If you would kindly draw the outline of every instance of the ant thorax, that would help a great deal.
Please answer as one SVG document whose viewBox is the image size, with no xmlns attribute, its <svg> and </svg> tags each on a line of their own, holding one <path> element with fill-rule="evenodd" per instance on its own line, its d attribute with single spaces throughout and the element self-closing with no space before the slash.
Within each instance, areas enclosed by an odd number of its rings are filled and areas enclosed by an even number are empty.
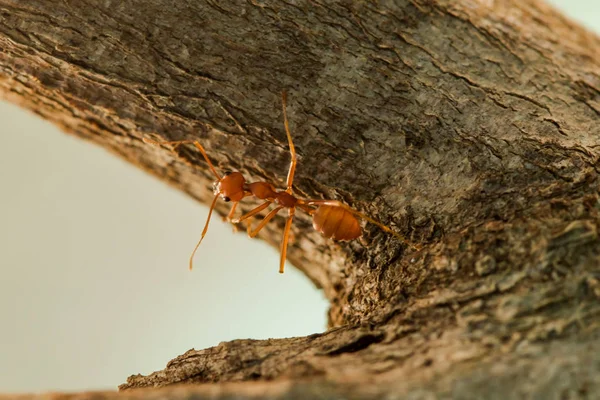
<svg viewBox="0 0 600 400">
<path fill-rule="evenodd" d="M 250 193 L 257 198 L 262 200 L 267 199 L 272 199 L 277 196 L 277 192 L 273 185 L 269 183 L 265 182 L 252 182 L 254 183 L 249 183 L 244 186 L 244 189 Z"/>
</svg>

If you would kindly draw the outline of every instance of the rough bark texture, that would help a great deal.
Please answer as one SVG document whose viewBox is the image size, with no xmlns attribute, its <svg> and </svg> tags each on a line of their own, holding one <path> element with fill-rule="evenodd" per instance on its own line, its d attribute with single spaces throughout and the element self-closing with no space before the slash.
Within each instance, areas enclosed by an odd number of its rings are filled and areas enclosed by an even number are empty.
<svg viewBox="0 0 600 400">
<path fill-rule="evenodd" d="M 176 154 L 142 143 L 141 138 L 200 139 L 219 168 L 240 170 L 249 178 L 283 183 L 289 158 L 280 109 L 280 90 L 289 90 L 289 114 L 300 161 L 294 188 L 302 196 L 340 199 L 391 226 L 423 247 L 416 252 L 375 228 L 368 227 L 363 240 L 340 245 L 324 239 L 311 230 L 309 217 L 297 218 L 289 258 L 322 289 L 331 301 L 329 332 L 308 337 L 262 341 L 240 340 L 178 356 L 164 370 L 146 377 L 132 376 L 120 389 L 187 383 L 220 382 L 212 385 L 163 391 L 166 398 L 253 396 L 263 392 L 272 398 L 303 398 L 309 395 L 367 397 L 384 394 L 412 398 L 454 397 L 469 398 L 547 398 L 598 397 L 599 387 L 600 258 L 598 181 L 600 146 L 600 39 L 571 22 L 541 1 L 413 0 L 356 2 L 274 1 L 20 1 L 0 0 L 0 93 L 73 132 L 107 148 L 205 202 L 211 197 L 211 175 L 193 148 L 180 148 Z M 283 218 L 263 232 L 262 239 L 278 244 Z M 158 398 L 162 394 L 125 392 L 98 398 Z M 268 381 L 226 385 L 230 381 Z"/>
</svg>

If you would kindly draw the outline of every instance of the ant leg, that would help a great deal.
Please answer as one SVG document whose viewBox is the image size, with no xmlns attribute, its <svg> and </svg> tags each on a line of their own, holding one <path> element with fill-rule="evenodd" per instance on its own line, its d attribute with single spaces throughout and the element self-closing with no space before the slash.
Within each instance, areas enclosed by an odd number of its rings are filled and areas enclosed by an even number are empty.
<svg viewBox="0 0 600 400">
<path fill-rule="evenodd" d="M 292 139 L 289 127 L 286 111 L 287 99 L 287 95 L 284 90 L 282 93 L 282 104 L 283 108 L 284 124 L 289 145 L 291 158 L 287 179 L 287 186 L 286 193 L 292 193 L 292 187 L 297 160 L 295 149 Z"/>
<path fill-rule="evenodd" d="M 232 223 L 234 233 L 238 231 L 238 227 L 237 226 L 233 221 L 233 217 L 235 213 L 236 208 L 239 202 L 238 200 L 238 202 L 234 202 L 228 216 L 223 218 L 223 221 L 226 221 Z M 249 235 L 251 222 L 249 221 L 248 220 L 247 227 L 248 233 Z M 244 192 L 244 196 L 243 198 L 251 195 L 251 192 Z"/>
<path fill-rule="evenodd" d="M 183 144 L 192 144 L 200 151 L 212 172 L 218 180 L 222 180 L 209 158 L 204 148 L 198 141 L 194 140 L 170 141 L 159 141 L 143 138 L 143 141 L 148 144 L 159 145 L 172 145 L 177 146 Z"/>
<path fill-rule="evenodd" d="M 249 218 L 257 214 L 266 208 L 271 204 L 272 204 L 272 201 L 266 201 L 266 202 L 253 209 L 246 214 L 245 213 L 242 217 L 235 219 L 234 218 L 231 222 L 235 224 L 236 224 Z"/>
<path fill-rule="evenodd" d="M 311 208 L 304 204 L 297 203 L 297 207 L 301 208 L 304 211 L 311 216 L 316 212 L 316 209 Z"/>
<path fill-rule="evenodd" d="M 408 245 L 415 249 L 419 250 L 421 248 L 419 246 L 411 243 L 403 236 L 395 232 L 389 227 L 376 220 L 375 220 L 343 203 L 335 200 L 313 200 L 310 199 L 306 200 L 302 200 L 302 204 L 311 205 L 322 205 L 338 207 L 342 208 L 347 211 L 371 223 L 376 225 L 385 232 L 389 233 Z"/>
<path fill-rule="evenodd" d="M 283 208 L 283 206 L 279 206 L 268 213 L 259 224 L 254 231 L 249 232 L 249 237 L 254 238 L 265 225 Z"/>
<path fill-rule="evenodd" d="M 207 219 L 199 241 L 193 251 L 190 257 L 189 264 L 189 270 L 192 270 L 193 264 L 193 259 L 195 254 L 201 243 L 207 232 L 212 213 L 217 201 L 219 197 L 218 195 L 215 195 L 214 199 L 210 207 Z"/>
<path fill-rule="evenodd" d="M 250 219 L 248 219 L 246 223 L 246 228 L 248 237 L 253 237 L 251 236 L 252 228 L 252 220 Z"/>
<path fill-rule="evenodd" d="M 222 217 L 222 220 L 225 222 L 229 222 L 231 221 L 236 209 L 238 202 L 234 202 L 231 208 L 229 213 L 226 217 Z M 234 233 L 235 231 L 236 233 L 238 229 L 236 225 L 234 224 L 232 224 Z"/>
<path fill-rule="evenodd" d="M 222 220 L 225 221 L 231 221 L 236 209 L 238 202 L 233 202 L 233 204 L 228 215 L 226 217 L 222 217 Z"/>
<path fill-rule="evenodd" d="M 298 203 L 295 206 L 301 209 L 305 212 L 310 216 L 312 217 L 316 211 L 316 209 L 310 207 L 304 204 Z M 295 239 L 294 234 L 292 231 L 290 234 L 290 240 L 293 242 Z"/>
<path fill-rule="evenodd" d="M 292 222 L 295 212 L 295 208 L 293 207 L 288 210 L 288 217 L 285 225 L 283 237 L 281 245 L 281 255 L 279 273 L 284 273 L 284 269 L 286 258 L 287 252 L 287 248 L 289 237 L 290 230 Z"/>
</svg>

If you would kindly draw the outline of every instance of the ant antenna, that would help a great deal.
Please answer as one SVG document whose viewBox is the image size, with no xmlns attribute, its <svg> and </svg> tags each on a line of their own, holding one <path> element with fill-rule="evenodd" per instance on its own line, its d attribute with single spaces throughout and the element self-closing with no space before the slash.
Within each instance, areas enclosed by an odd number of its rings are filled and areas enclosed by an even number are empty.
<svg viewBox="0 0 600 400">
<path fill-rule="evenodd" d="M 219 182 L 221 177 L 210 160 L 203 146 L 197 141 L 193 140 L 171 141 L 158 141 L 146 138 L 143 138 L 143 141 L 148 144 L 157 145 L 171 145 L 178 146 L 182 144 L 192 144 L 201 152 L 210 169 Z M 206 222 L 199 241 L 191 254 L 189 262 L 189 270 L 192 270 L 193 266 L 193 259 L 198 248 L 206 235 L 211 217 L 219 196 L 217 193 L 214 198 L 211 204 Z M 231 213 L 235 210 L 235 203 Z"/>
<path fill-rule="evenodd" d="M 207 232 L 212 213 L 217 201 L 219 197 L 218 193 L 214 198 L 211 204 L 206 222 L 204 228 L 202 232 L 201 237 L 194 249 L 190 257 L 189 264 L 189 270 L 191 271 L 193 267 L 193 259 L 197 250 L 202 242 Z"/>
<path fill-rule="evenodd" d="M 182 144 L 192 144 L 200 151 L 212 172 L 218 180 L 221 180 L 221 177 L 216 170 L 209 158 L 204 148 L 198 141 L 194 140 L 170 141 L 158 141 L 146 138 L 141 139 L 147 144 L 158 145 L 173 145 L 177 147 Z"/>
</svg>

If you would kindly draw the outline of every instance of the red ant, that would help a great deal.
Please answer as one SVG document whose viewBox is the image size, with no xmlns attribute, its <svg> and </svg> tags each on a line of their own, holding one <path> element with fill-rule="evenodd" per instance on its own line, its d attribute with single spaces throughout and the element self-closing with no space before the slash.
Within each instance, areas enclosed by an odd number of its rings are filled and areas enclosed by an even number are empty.
<svg viewBox="0 0 600 400">
<path fill-rule="evenodd" d="M 248 183 L 240 172 L 226 172 L 222 178 L 209 159 L 203 146 L 197 140 L 167 141 L 156 141 L 144 138 L 144 142 L 156 145 L 171 145 L 192 144 L 200 151 L 216 179 L 213 185 L 215 196 L 210 207 L 207 219 L 199 241 L 191 254 L 189 265 L 191 271 L 194 256 L 207 232 L 211 216 L 217 200 L 220 196 L 225 202 L 233 202 L 230 212 L 225 219 L 237 224 L 254 216 L 274 203 L 278 206 L 268 213 L 253 231 L 248 223 L 247 230 L 249 237 L 255 237 L 264 226 L 271 220 L 284 208 L 289 209 L 281 244 L 280 273 L 284 273 L 284 268 L 291 224 L 297 208 L 301 209 L 313 217 L 313 227 L 325 237 L 343 241 L 355 239 L 361 236 L 362 230 L 356 216 L 376 225 L 386 232 L 395 236 L 405 243 L 406 239 L 381 223 L 353 209 L 347 205 L 335 200 L 304 199 L 294 196 L 292 187 L 297 160 L 295 149 L 291 136 L 286 111 L 286 93 L 282 92 L 282 99 L 284 124 L 290 150 L 291 160 L 287 177 L 287 188 L 282 191 L 276 190 L 273 185 L 267 182 L 256 182 Z M 232 219 L 238 203 L 244 198 L 249 196 L 253 196 L 260 200 L 266 201 L 239 218 Z"/>
</svg>

